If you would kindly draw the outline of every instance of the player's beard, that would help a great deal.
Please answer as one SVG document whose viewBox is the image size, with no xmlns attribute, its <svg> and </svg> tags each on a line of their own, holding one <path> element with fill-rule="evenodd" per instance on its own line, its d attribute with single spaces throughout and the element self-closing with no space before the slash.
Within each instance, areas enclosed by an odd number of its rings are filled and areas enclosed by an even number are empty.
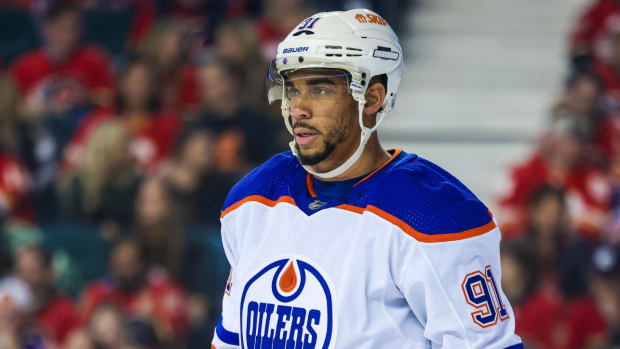
<svg viewBox="0 0 620 349">
<path fill-rule="evenodd" d="M 297 127 L 303 127 L 315 131 L 320 135 L 324 135 L 323 145 L 322 149 L 311 155 L 304 155 L 301 151 L 299 145 L 295 140 L 295 146 L 299 160 L 302 165 L 313 166 L 318 164 L 327 159 L 335 150 L 337 145 L 343 143 L 346 138 L 347 133 L 347 129 L 345 121 L 345 115 L 341 114 L 336 119 L 335 124 L 324 133 L 302 121 L 298 121 L 293 125 L 293 129 Z"/>
</svg>

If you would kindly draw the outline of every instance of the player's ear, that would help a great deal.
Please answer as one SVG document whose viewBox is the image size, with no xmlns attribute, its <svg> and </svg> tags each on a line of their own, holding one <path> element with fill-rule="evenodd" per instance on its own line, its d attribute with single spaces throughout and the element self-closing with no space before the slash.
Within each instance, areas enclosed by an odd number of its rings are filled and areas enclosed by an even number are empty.
<svg viewBox="0 0 620 349">
<path fill-rule="evenodd" d="M 379 81 L 373 81 L 374 77 L 371 81 L 369 86 L 366 91 L 365 96 L 366 103 L 364 107 L 364 115 L 368 116 L 376 114 L 381 108 L 383 104 L 386 94 L 386 90 L 384 84 Z"/>
</svg>

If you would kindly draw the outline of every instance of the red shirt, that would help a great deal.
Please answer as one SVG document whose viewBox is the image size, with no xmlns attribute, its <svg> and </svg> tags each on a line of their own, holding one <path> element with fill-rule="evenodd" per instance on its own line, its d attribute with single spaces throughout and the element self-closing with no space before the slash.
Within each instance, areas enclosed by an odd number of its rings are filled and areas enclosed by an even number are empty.
<svg viewBox="0 0 620 349">
<path fill-rule="evenodd" d="M 79 315 L 75 308 L 73 303 L 69 298 L 58 295 L 51 298 L 36 314 L 36 318 L 40 327 L 45 331 L 49 338 L 58 344 L 62 344 L 70 332 L 79 325 Z"/>
<path fill-rule="evenodd" d="M 174 114 L 169 113 L 152 116 L 144 125 L 138 129 L 129 129 L 131 136 L 130 151 L 137 161 L 139 168 L 147 172 L 154 171 L 161 162 L 172 154 L 177 136 L 181 125 L 179 117 Z M 83 119 L 76 129 L 64 153 L 62 169 L 66 171 L 73 169 L 81 160 L 87 142 L 90 135 L 102 121 L 108 120 L 114 118 L 116 114 L 115 110 L 111 108 L 101 108 L 92 112 Z"/>
<path fill-rule="evenodd" d="M 258 34 L 259 38 L 261 42 L 261 50 L 263 57 L 266 61 L 270 61 L 276 56 L 278 44 L 285 38 L 288 33 L 283 33 L 274 26 L 268 19 L 263 19 L 256 22 L 256 30 Z"/>
<path fill-rule="evenodd" d="M 98 89 L 111 89 L 112 83 L 109 59 L 100 49 L 90 46 L 82 46 L 77 49 L 70 55 L 68 59 L 60 63 L 55 63 L 49 60 L 43 49 L 37 49 L 29 52 L 18 58 L 12 67 L 11 72 L 13 77 L 17 84 L 22 95 L 26 96 L 36 89 L 66 80 L 76 81 L 82 86 L 91 91 Z"/>
<path fill-rule="evenodd" d="M 197 75 L 197 67 L 187 64 L 179 67 L 179 69 L 161 77 L 160 83 L 162 87 L 160 91 L 162 109 L 168 111 L 187 111 L 197 108 L 200 104 L 200 99 Z"/>
<path fill-rule="evenodd" d="M 512 169 L 510 175 L 510 186 L 501 196 L 499 201 L 500 209 L 505 212 L 511 212 L 511 215 L 499 216 L 502 226 L 502 231 L 506 237 L 510 238 L 523 231 L 526 225 L 527 209 L 530 197 L 535 190 L 543 185 L 553 185 L 562 188 L 565 192 L 570 217 L 583 233 L 595 233 L 596 228 L 589 224 L 591 215 L 600 212 L 604 212 L 608 210 L 610 190 L 609 183 L 606 176 L 594 168 L 585 166 L 575 169 L 561 181 L 554 180 L 550 175 L 546 164 L 543 158 L 539 153 L 535 153 L 528 160 Z"/>
<path fill-rule="evenodd" d="M 595 141 L 595 143 L 600 153 L 607 157 L 611 157 L 620 155 L 620 114 L 616 114 L 606 118 L 599 128 Z"/>
<path fill-rule="evenodd" d="M 35 217 L 30 197 L 31 181 L 30 175 L 24 165 L 15 157 L 7 153 L 0 152 L 0 211 L 8 211 L 9 215 L 20 218 L 27 221 L 33 222 Z"/>
<path fill-rule="evenodd" d="M 600 78 L 604 91 L 604 105 L 605 109 L 611 112 L 616 111 L 620 111 L 620 77 L 614 67 L 601 61 L 597 61 L 594 67 L 596 75 Z"/>
<path fill-rule="evenodd" d="M 187 295 L 181 287 L 170 280 L 162 270 L 152 270 L 147 277 L 147 284 L 136 292 L 126 293 L 116 289 L 112 281 L 108 279 L 96 281 L 87 286 L 83 294 L 82 320 L 86 324 L 98 305 L 104 303 L 111 303 L 116 305 L 130 317 L 139 318 L 145 306 L 149 307 L 151 315 L 158 323 L 173 331 L 178 336 L 182 336 L 187 332 L 188 318 L 188 302 Z"/>
<path fill-rule="evenodd" d="M 132 21 L 130 31 L 127 40 L 131 47 L 135 48 L 139 45 L 149 32 L 151 30 L 156 18 L 156 3 L 152 0 L 133 0 L 132 2 L 135 9 L 136 13 Z"/>
<path fill-rule="evenodd" d="M 580 46 L 593 53 L 598 58 L 607 59 L 610 52 L 610 34 L 616 33 L 615 24 L 620 18 L 620 3 L 616 0 L 600 0 L 596 1 L 591 1 L 591 3 L 585 10 L 580 17 L 575 28 L 570 35 L 570 43 L 573 48 Z"/>
<path fill-rule="evenodd" d="M 537 291 L 521 304 L 513 305 L 516 319 L 516 333 L 527 343 L 533 344 L 542 349 L 580 349 L 585 347 L 589 339 L 605 334 L 606 324 L 598 312 L 594 303 L 590 298 L 585 297 L 565 302 L 559 296 L 543 291 Z"/>
</svg>

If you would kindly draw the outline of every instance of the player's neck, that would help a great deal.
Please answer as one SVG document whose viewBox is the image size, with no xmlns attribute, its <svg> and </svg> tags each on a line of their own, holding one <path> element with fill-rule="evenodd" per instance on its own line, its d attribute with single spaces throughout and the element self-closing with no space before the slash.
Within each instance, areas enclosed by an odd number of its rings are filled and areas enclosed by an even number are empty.
<svg viewBox="0 0 620 349">
<path fill-rule="evenodd" d="M 363 176 L 373 171 L 381 166 L 391 158 L 390 154 L 381 147 L 376 133 L 371 136 L 366 145 L 362 154 L 357 162 L 341 175 L 331 178 L 323 178 L 319 175 L 315 177 L 323 181 L 329 182 L 342 181 Z"/>
</svg>

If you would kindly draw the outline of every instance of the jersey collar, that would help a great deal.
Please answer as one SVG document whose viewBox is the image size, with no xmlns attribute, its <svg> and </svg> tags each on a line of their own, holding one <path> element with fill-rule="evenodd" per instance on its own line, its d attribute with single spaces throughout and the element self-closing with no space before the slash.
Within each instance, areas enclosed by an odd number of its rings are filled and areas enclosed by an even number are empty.
<svg viewBox="0 0 620 349">
<path fill-rule="evenodd" d="M 379 167 L 361 179 L 356 183 L 352 186 L 354 187 L 367 180 L 374 175 L 383 169 L 400 155 L 403 150 L 399 148 L 394 149 L 390 149 L 386 151 L 391 154 L 391 157 L 384 163 Z M 307 189 L 309 194 L 312 198 L 316 198 L 317 195 L 314 189 L 314 180 L 313 176 L 309 173 L 307 173 L 306 180 Z"/>
</svg>

